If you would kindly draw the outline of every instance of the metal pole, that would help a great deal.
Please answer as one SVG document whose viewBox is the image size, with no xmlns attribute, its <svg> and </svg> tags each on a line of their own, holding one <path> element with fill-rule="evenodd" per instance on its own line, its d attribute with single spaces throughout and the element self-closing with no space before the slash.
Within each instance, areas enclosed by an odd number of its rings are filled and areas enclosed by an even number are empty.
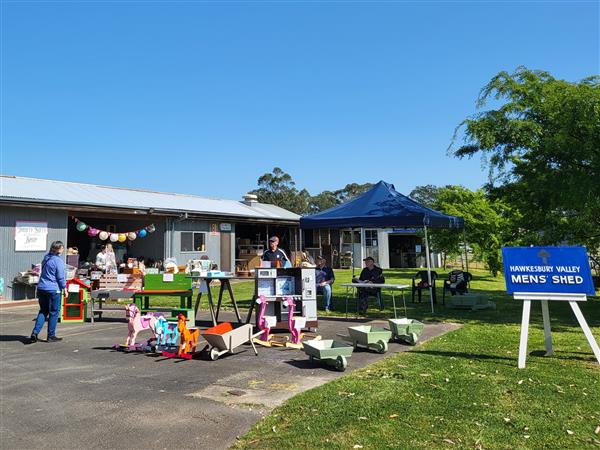
<svg viewBox="0 0 600 450">
<path fill-rule="evenodd" d="M 433 293 L 433 289 L 431 281 L 430 255 L 429 247 L 427 230 L 427 226 L 425 224 L 424 226 L 424 231 L 426 247 L 427 270 L 430 294 L 431 308 L 433 314 L 434 312 Z"/>
<path fill-rule="evenodd" d="M 468 267 L 468 256 L 467 247 L 466 230 L 467 229 L 463 228 L 463 242 L 464 246 L 465 262 L 466 272 L 470 271 L 469 270 Z"/>
<path fill-rule="evenodd" d="M 352 278 L 354 278 L 354 232 L 353 228 L 350 229 L 351 233 L 351 256 L 352 274 Z"/>
</svg>

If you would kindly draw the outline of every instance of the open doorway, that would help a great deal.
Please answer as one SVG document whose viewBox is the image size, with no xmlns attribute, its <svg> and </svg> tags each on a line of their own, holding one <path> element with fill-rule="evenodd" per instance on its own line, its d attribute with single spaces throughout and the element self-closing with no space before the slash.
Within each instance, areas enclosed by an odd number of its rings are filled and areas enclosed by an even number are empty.
<svg viewBox="0 0 600 450">
<path fill-rule="evenodd" d="M 67 239 L 67 247 L 77 248 L 78 252 L 77 258 L 71 258 L 72 265 L 77 266 L 85 262 L 94 263 L 101 246 L 110 242 L 113 247 L 117 264 L 125 262 L 127 258 L 144 258 L 147 264 L 164 259 L 164 229 L 163 222 L 143 220 L 124 218 L 97 217 L 97 216 L 77 214 L 78 219 L 91 227 L 111 233 L 126 233 L 144 228 L 153 223 L 155 231 L 142 238 L 137 238 L 132 241 L 128 239 L 124 242 L 112 242 L 108 240 L 102 240 L 98 236 L 89 236 L 86 231 L 78 231 L 73 216 L 69 217 Z"/>
<path fill-rule="evenodd" d="M 389 251 L 389 262 L 390 268 L 412 268 L 420 266 L 421 253 L 423 250 L 421 237 L 416 235 L 398 234 L 391 233 L 388 235 Z"/>
</svg>

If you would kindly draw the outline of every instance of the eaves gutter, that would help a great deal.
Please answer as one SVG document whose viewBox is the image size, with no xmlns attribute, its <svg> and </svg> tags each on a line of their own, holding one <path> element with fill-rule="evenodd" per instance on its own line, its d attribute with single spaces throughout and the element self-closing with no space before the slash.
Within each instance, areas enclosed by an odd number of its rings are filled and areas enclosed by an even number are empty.
<svg viewBox="0 0 600 450">
<path fill-rule="evenodd" d="M 93 213 L 96 212 L 120 214 L 133 214 L 141 217 L 146 216 L 153 217 L 157 216 L 178 218 L 187 213 L 187 219 L 194 219 L 228 221 L 233 221 L 237 220 L 246 222 L 266 224 L 276 222 L 280 224 L 299 226 L 299 220 L 268 217 L 256 217 L 233 214 L 202 212 L 183 210 L 177 210 L 142 207 L 137 208 L 127 207 L 108 206 L 89 203 L 61 202 L 49 202 L 44 200 L 0 198 L 0 204 L 18 207 L 28 207 L 61 210 L 67 209 L 73 211 Z"/>
</svg>

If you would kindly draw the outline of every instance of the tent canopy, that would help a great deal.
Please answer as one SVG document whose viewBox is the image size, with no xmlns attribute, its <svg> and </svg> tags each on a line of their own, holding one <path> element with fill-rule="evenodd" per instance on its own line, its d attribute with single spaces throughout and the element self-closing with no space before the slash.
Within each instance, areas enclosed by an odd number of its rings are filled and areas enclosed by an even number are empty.
<svg viewBox="0 0 600 450">
<path fill-rule="evenodd" d="M 359 196 L 347 202 L 316 214 L 302 217 L 300 221 L 300 227 L 304 229 L 330 228 L 387 227 L 415 227 L 448 228 L 462 228 L 464 224 L 464 218 L 447 215 L 421 205 L 408 197 L 401 194 L 395 190 L 394 186 L 383 181 L 379 181 L 373 188 Z"/>
</svg>

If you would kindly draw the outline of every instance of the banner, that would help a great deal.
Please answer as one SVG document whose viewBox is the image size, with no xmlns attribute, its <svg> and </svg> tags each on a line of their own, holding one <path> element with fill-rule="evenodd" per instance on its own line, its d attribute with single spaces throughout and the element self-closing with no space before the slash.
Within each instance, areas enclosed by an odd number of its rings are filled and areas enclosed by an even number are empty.
<svg viewBox="0 0 600 450">
<path fill-rule="evenodd" d="M 28 221 L 16 221 L 15 230 L 15 251 L 44 251 L 48 249 L 47 237 L 48 233 L 48 222 Z"/>
<path fill-rule="evenodd" d="M 595 291 L 588 256 L 585 247 L 503 247 L 502 253 L 507 292 L 512 294 L 516 292 L 560 293 L 595 295 Z"/>
</svg>

